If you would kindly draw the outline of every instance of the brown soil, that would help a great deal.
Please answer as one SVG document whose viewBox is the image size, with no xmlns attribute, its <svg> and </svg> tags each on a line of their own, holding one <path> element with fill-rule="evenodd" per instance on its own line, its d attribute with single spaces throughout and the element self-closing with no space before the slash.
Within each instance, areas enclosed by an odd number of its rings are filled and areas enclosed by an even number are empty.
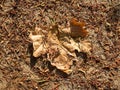
<svg viewBox="0 0 120 90">
<path fill-rule="evenodd" d="M 119 0 L 1 0 L 0 3 L 0 90 L 120 90 L 120 5 Z M 42 26 L 49 27 L 55 23 L 63 27 L 67 27 L 69 20 L 73 17 L 77 18 L 80 21 L 85 21 L 87 30 L 89 31 L 89 35 L 88 39 L 92 42 L 92 55 L 87 55 L 84 53 L 79 53 L 80 62 L 74 65 L 75 68 L 72 74 L 67 75 L 51 66 L 49 62 L 42 62 L 42 58 L 35 58 L 28 52 L 32 53 L 32 46 L 31 42 L 28 37 L 30 31 L 34 30 L 35 26 Z"/>
</svg>

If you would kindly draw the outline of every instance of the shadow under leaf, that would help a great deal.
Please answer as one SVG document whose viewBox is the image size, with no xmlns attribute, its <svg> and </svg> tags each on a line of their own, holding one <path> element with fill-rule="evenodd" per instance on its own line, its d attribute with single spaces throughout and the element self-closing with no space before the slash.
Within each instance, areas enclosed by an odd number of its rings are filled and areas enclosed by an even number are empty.
<svg viewBox="0 0 120 90">
<path fill-rule="evenodd" d="M 33 68 L 37 62 L 37 59 L 39 59 L 33 56 L 33 52 L 34 48 L 33 50 L 33 44 L 31 43 L 29 43 L 28 48 L 28 52 L 30 55 L 30 67 Z"/>
</svg>

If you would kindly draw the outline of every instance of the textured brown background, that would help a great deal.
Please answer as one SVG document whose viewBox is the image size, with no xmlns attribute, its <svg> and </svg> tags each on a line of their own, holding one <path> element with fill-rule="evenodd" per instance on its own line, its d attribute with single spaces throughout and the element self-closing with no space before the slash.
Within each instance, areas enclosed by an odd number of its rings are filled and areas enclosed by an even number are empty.
<svg viewBox="0 0 120 90">
<path fill-rule="evenodd" d="M 0 3 L 0 89 L 3 90 L 119 90 L 120 88 L 120 25 L 120 5 L 119 0 L 1 0 Z M 51 70 L 47 72 L 43 72 L 42 70 L 48 70 L 49 64 L 48 62 L 42 62 L 41 58 L 36 59 L 31 56 L 32 60 L 30 60 L 30 55 L 28 51 L 32 52 L 32 48 L 29 43 L 30 43 L 28 36 L 30 31 L 34 30 L 35 26 L 39 26 L 44 25 L 48 27 L 55 23 L 56 23 L 64 27 L 67 27 L 69 20 L 73 17 L 77 18 L 80 21 L 86 21 L 86 27 L 89 32 L 89 38 L 88 38 L 91 42 L 93 47 L 92 51 L 92 55 L 85 56 L 87 58 L 84 58 L 84 54 L 80 56 L 80 63 L 78 63 L 74 66 L 75 68 L 74 72 L 70 76 L 64 77 L 60 71 L 55 70 Z"/>
</svg>

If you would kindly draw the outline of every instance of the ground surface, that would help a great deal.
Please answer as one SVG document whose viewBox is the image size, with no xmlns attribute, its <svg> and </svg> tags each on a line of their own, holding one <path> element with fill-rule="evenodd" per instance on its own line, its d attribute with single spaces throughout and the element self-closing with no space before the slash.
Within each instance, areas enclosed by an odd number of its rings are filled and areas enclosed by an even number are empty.
<svg viewBox="0 0 120 90">
<path fill-rule="evenodd" d="M 120 21 L 120 7 L 119 0 L 112 0 L 114 1 L 108 0 L 70 0 L 1 0 L 0 3 L 0 90 L 120 90 Z M 43 63 L 40 58 L 36 59 L 27 52 L 32 52 L 32 48 L 30 42 L 31 42 L 28 37 L 30 31 L 34 30 L 35 26 L 39 26 L 44 25 L 48 27 L 54 23 L 56 23 L 66 28 L 68 21 L 73 17 L 77 18 L 80 21 L 85 21 L 87 30 L 89 31 L 89 35 L 88 40 L 90 40 L 92 44 L 92 54 L 90 55 L 80 54 L 80 63 L 75 64 L 75 68 L 76 68 L 72 74 L 68 76 L 63 75 L 57 70 L 52 69 L 48 70 L 49 64 L 48 62 Z M 46 72 L 41 71 L 43 70 L 45 71 L 46 68 Z"/>
</svg>

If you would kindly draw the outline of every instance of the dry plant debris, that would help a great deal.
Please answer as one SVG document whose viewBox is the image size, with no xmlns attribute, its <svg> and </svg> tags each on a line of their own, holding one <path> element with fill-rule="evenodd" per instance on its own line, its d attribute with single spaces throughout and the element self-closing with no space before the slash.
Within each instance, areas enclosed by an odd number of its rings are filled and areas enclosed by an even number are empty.
<svg viewBox="0 0 120 90">
<path fill-rule="evenodd" d="M 66 73 L 69 74 L 72 72 L 71 65 L 72 67 L 74 59 L 76 62 L 77 60 L 77 58 L 75 54 L 75 50 L 77 50 L 79 52 L 84 52 L 90 54 L 91 47 L 91 43 L 90 42 L 86 40 L 83 41 L 79 38 L 82 37 L 82 38 L 87 36 L 86 35 L 89 33 L 87 31 L 83 29 L 84 23 L 78 22 L 77 23 L 76 19 L 72 19 L 70 22 L 70 26 L 71 27 L 62 29 L 55 25 L 51 27 L 51 28 L 47 30 L 43 30 L 42 28 L 37 27 L 36 26 L 35 31 L 31 32 L 29 36 L 33 43 L 33 46 L 34 50 L 33 55 L 34 57 L 38 57 L 46 54 L 47 56 L 46 58 L 52 63 L 50 64 L 54 66 L 58 69 L 61 70 Z M 77 37 L 74 36 L 76 35 Z"/>
<path fill-rule="evenodd" d="M 0 90 L 119 90 L 120 86 L 120 22 L 120 18 L 119 14 L 120 10 L 120 5 L 119 0 L 1 0 L 0 5 L 0 58 L 1 56 L 0 63 Z M 29 30 L 34 30 L 35 26 L 39 26 L 43 32 L 42 33 L 36 32 L 37 33 L 32 32 L 31 35 L 40 35 L 40 39 L 46 40 L 44 44 L 42 42 L 42 46 L 48 44 L 49 39 L 45 39 L 48 34 L 44 34 L 51 30 L 47 28 L 53 24 L 53 23 L 57 23 L 57 25 L 53 27 L 55 31 L 51 32 L 57 35 L 58 41 L 62 43 L 63 47 L 72 53 L 73 55 L 72 57 L 68 55 L 69 58 L 72 59 L 74 58 L 74 47 L 71 46 L 76 46 L 76 49 L 79 50 L 77 42 L 78 37 L 71 37 L 71 27 L 68 28 L 68 22 L 72 17 L 76 17 L 77 21 L 76 22 L 80 21 L 84 21 L 86 25 L 81 28 L 89 32 L 88 38 L 84 38 L 86 42 L 90 41 L 92 43 L 92 47 L 91 54 L 79 52 L 77 54 L 79 61 L 73 62 L 72 67 L 72 74 L 66 76 L 58 70 L 51 66 L 49 61 L 54 65 L 58 64 L 59 60 L 55 62 L 55 60 L 50 57 L 56 58 L 57 54 L 59 55 L 59 53 L 54 53 L 59 51 L 59 49 L 54 49 L 55 44 L 51 49 L 47 48 L 48 56 L 44 55 L 41 55 L 42 57 L 36 59 L 36 58 L 32 56 L 32 53 L 28 54 L 28 50 L 29 46 L 28 46 L 31 41 L 29 41 Z M 34 53 L 41 44 L 41 43 L 36 42 L 36 47 Z M 30 52 L 33 52 L 32 44 L 30 44 Z M 48 61 L 42 59 L 43 56 L 47 57 Z M 59 29 L 60 32 L 56 31 L 58 25 L 60 25 Z M 47 29 L 43 28 L 39 25 L 45 25 Z M 80 44 L 84 45 L 82 41 L 80 39 Z M 63 26 L 67 27 L 62 29 L 60 29 Z M 40 29 L 36 27 L 35 30 Z M 51 67 L 49 69 L 48 63 Z M 62 31 L 65 30 L 66 32 Z M 53 60 L 48 59 L 50 58 Z M 46 49 L 45 52 L 46 55 Z M 90 44 L 85 44 L 88 45 Z"/>
<path fill-rule="evenodd" d="M 85 24 L 85 22 L 78 22 L 76 18 L 74 18 L 70 21 L 71 35 L 73 37 L 85 37 L 89 34 L 88 33 L 84 28 Z"/>
</svg>

